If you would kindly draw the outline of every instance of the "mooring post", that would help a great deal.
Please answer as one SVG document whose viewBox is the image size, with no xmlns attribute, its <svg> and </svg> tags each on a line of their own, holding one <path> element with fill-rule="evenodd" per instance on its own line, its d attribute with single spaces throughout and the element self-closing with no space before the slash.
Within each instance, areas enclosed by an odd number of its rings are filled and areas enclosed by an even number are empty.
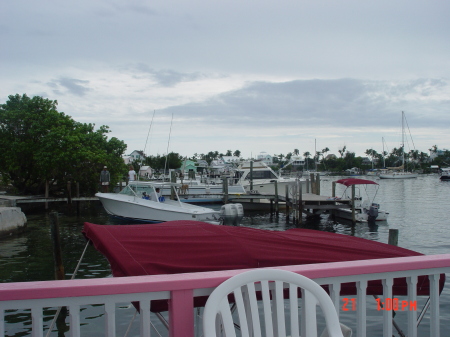
<svg viewBox="0 0 450 337">
<path fill-rule="evenodd" d="M 225 177 L 223 180 L 223 203 L 226 204 L 228 203 L 228 178 Z"/>
<path fill-rule="evenodd" d="M 352 197 L 352 201 L 351 199 L 352 205 L 352 222 L 354 226 L 356 224 L 356 220 L 355 205 L 355 185 L 352 185 L 351 191 Z"/>
<path fill-rule="evenodd" d="M 53 250 L 54 261 L 55 279 L 58 280 L 65 280 L 64 264 L 63 266 L 61 243 L 59 229 L 59 221 L 58 214 L 55 210 L 49 213 L 50 219 L 50 225 L 52 242 Z M 63 306 L 60 311 L 58 317 L 59 322 L 64 322 L 67 315 L 67 307 Z"/>
<path fill-rule="evenodd" d="M 286 185 L 285 187 L 285 191 L 286 207 L 286 217 L 288 220 L 289 216 L 289 201 L 290 203 L 289 198 L 289 185 Z"/>
<path fill-rule="evenodd" d="M 299 198 L 298 196 L 299 203 L 298 205 L 299 209 L 299 213 L 298 217 L 300 225 L 302 222 L 303 207 L 302 198 L 302 184 L 300 181 L 298 185 L 299 187 L 298 192 Z"/>
<path fill-rule="evenodd" d="M 389 229 L 389 233 L 388 244 L 398 246 L 398 242 L 399 230 L 397 229 Z"/>
<path fill-rule="evenodd" d="M 68 181 L 67 184 L 68 203 L 71 204 L 72 204 L 71 186 L 71 181 Z"/>
<path fill-rule="evenodd" d="M 315 184 L 315 180 L 314 173 L 312 173 L 310 174 L 311 184 L 311 192 L 312 194 L 316 194 L 315 187 L 316 187 Z"/>
<path fill-rule="evenodd" d="M 64 280 L 65 276 L 64 272 L 64 268 L 62 259 L 62 255 L 60 239 L 59 228 L 59 224 L 58 213 L 55 211 L 51 211 L 50 215 L 51 235 L 53 247 L 54 264 L 55 270 L 55 278 L 58 280 Z"/>
<path fill-rule="evenodd" d="M 276 179 L 274 182 L 275 196 L 275 210 L 277 217 L 279 214 L 279 208 L 278 191 L 278 187 Z"/>
<path fill-rule="evenodd" d="M 336 197 L 336 182 L 334 182 L 336 181 L 332 182 L 332 196 L 333 198 Z"/>
<path fill-rule="evenodd" d="M 77 199 L 76 204 L 77 214 L 79 217 L 80 213 L 80 205 L 81 203 L 79 199 L 80 197 L 80 187 L 79 182 L 76 182 L 76 195 Z"/>
<path fill-rule="evenodd" d="M 320 175 L 318 172 L 316 175 L 316 195 L 320 195 Z"/>
<path fill-rule="evenodd" d="M 310 179 L 307 178 L 306 181 L 306 193 L 310 193 Z"/>
<path fill-rule="evenodd" d="M 250 161 L 250 193 L 253 193 L 251 192 L 253 189 L 253 161 Z"/>
<path fill-rule="evenodd" d="M 176 176 L 176 172 L 174 171 L 172 171 L 170 177 L 170 182 L 175 183 L 176 183 L 177 180 Z M 171 194 L 170 199 L 173 200 L 175 199 L 175 186 L 171 186 Z"/>
<path fill-rule="evenodd" d="M 49 196 L 49 183 L 47 179 L 45 182 L 45 198 L 48 198 Z M 45 210 L 49 209 L 48 208 L 48 202 L 45 202 Z"/>
</svg>

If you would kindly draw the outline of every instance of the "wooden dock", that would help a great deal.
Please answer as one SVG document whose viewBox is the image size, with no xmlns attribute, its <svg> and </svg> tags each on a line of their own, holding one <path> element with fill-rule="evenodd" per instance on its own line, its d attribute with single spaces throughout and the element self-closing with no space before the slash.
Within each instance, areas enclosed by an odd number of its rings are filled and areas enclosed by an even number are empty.
<svg viewBox="0 0 450 337">
<path fill-rule="evenodd" d="M 0 205 L 12 207 L 16 207 L 22 204 L 37 203 L 60 202 L 67 202 L 65 203 L 84 201 L 94 201 L 99 199 L 96 197 L 71 197 L 73 198 L 63 197 L 58 198 L 52 197 L 30 196 L 20 196 L 0 195 Z"/>
</svg>

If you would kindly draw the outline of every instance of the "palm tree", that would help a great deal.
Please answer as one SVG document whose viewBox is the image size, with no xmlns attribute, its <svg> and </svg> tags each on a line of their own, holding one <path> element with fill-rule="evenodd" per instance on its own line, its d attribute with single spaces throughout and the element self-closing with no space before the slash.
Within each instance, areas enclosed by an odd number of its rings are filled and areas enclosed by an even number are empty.
<svg viewBox="0 0 450 337">
<path fill-rule="evenodd" d="M 311 153 L 307 151 L 303 153 L 303 155 L 306 159 L 305 158 L 306 164 L 306 169 L 308 172 L 308 164 L 309 158 L 311 155 Z"/>
<path fill-rule="evenodd" d="M 298 149 L 294 149 L 293 154 L 297 156 L 299 155 L 299 150 Z"/>
<path fill-rule="evenodd" d="M 346 146 L 343 146 L 343 148 L 337 151 L 340 153 L 341 158 L 343 158 L 344 155 L 346 151 Z"/>
</svg>

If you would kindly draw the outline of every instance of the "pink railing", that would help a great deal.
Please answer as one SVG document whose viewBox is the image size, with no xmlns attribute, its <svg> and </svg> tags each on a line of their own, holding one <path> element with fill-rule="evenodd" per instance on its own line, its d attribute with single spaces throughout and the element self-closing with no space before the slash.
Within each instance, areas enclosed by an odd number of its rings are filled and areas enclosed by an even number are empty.
<svg viewBox="0 0 450 337">
<path fill-rule="evenodd" d="M 69 307 L 71 336 L 80 336 L 79 323 L 79 305 L 105 303 L 106 320 L 105 336 L 115 336 L 115 303 L 119 303 L 136 301 L 140 303 L 141 336 L 150 336 L 149 317 L 149 304 L 151 300 L 162 299 L 169 299 L 169 337 L 194 337 L 194 318 L 193 297 L 208 294 L 223 281 L 244 270 L 223 271 L 182 274 L 129 277 L 76 280 L 11 283 L 0 284 L 0 336 L 5 336 L 5 309 L 31 309 L 33 336 L 43 336 L 42 308 L 64 306 Z M 356 282 L 358 291 L 357 298 L 363 303 L 358 307 L 357 320 L 357 332 L 353 335 L 366 337 L 365 292 L 368 280 L 383 280 L 384 297 L 392 297 L 392 279 L 402 277 L 407 277 L 409 290 L 408 301 L 415 301 L 417 276 L 422 275 L 430 275 L 430 336 L 439 337 L 439 275 L 450 271 L 450 254 L 437 255 L 344 262 L 304 265 L 286 266 L 277 268 L 295 272 L 313 279 L 320 284 L 330 285 L 330 294 L 338 310 L 341 306 L 339 294 L 340 284 L 350 282 Z M 383 311 L 383 336 L 392 336 L 392 311 Z M 417 312 L 410 312 L 408 316 L 408 337 L 417 336 Z"/>
</svg>

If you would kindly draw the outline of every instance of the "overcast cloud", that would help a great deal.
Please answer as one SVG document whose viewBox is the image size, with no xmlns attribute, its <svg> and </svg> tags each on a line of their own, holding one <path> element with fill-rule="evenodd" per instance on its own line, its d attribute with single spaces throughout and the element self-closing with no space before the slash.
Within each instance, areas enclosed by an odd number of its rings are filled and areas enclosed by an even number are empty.
<svg viewBox="0 0 450 337">
<path fill-rule="evenodd" d="M 450 123 L 450 2 L 442 0 L 410 0 L 365 2 L 357 1 L 271 1 L 245 2 L 232 0 L 211 2 L 203 0 L 178 1 L 101 0 L 97 1 L 17 0 L 0 2 L 0 104 L 14 94 L 39 95 L 59 102 L 59 110 L 81 122 L 109 125 L 110 136 L 119 138 L 129 145 L 127 152 L 146 149 L 147 154 L 162 154 L 169 150 L 185 155 L 215 151 L 240 150 L 245 157 L 265 151 L 271 154 L 287 153 L 299 148 L 300 153 L 328 148 L 335 153 L 344 146 L 362 156 L 369 147 L 381 152 L 383 137 L 391 149 L 400 145 L 401 111 L 405 111 L 415 148 L 425 152 L 433 145 L 450 150 Z"/>
</svg>

